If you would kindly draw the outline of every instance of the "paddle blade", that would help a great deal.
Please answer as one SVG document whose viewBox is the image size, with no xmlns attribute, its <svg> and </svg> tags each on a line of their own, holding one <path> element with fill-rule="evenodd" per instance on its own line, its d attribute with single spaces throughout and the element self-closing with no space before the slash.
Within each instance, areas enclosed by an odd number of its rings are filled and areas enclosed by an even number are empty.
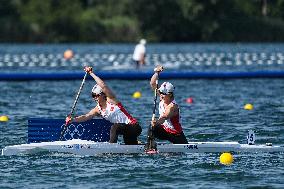
<svg viewBox="0 0 284 189">
<path fill-rule="evenodd" d="M 146 154 L 153 154 L 158 153 L 157 148 L 157 144 L 154 139 L 153 133 L 152 133 L 150 129 L 150 134 L 148 136 L 147 144 L 145 146 L 145 150 Z"/>
<path fill-rule="evenodd" d="M 65 124 L 62 131 L 61 130 L 59 141 L 62 141 L 63 139 L 64 134 L 67 128 L 67 124 L 65 122 Z"/>
</svg>

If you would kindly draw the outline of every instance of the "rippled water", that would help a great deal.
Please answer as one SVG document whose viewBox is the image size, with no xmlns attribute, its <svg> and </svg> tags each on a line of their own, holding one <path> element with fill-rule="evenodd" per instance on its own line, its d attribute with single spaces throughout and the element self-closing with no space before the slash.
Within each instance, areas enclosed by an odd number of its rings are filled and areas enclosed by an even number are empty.
<svg viewBox="0 0 284 189">
<path fill-rule="evenodd" d="M 233 154 L 235 162 L 230 166 L 224 166 L 219 163 L 219 154 L 214 153 L 200 154 L 161 154 L 152 156 L 144 155 L 114 155 L 90 157 L 85 157 L 53 153 L 10 157 L 0 156 L 0 188 L 137 188 L 284 188 L 284 153 Z M 190 141 L 238 141 L 245 144 L 247 130 L 252 129 L 256 131 L 257 143 L 263 143 L 270 142 L 276 144 L 284 144 L 284 100 L 283 96 L 284 86 L 283 79 L 234 79 L 230 80 L 168 80 L 176 86 L 175 97 L 181 108 L 182 121 L 185 134 Z M 12 82 L 0 81 L 1 90 L 0 99 L 0 115 L 9 115 L 9 122 L 0 122 L 0 148 L 9 145 L 27 143 L 27 118 L 34 117 L 64 118 L 69 112 L 81 81 L 30 81 Z M 145 141 L 147 128 L 150 121 L 153 104 L 153 94 L 146 80 L 129 81 L 121 80 L 107 80 L 107 84 L 115 91 L 119 99 L 135 117 L 139 119 L 143 129 L 140 140 Z M 76 114 L 85 113 L 95 105 L 90 96 L 90 91 L 94 82 L 88 79 L 81 95 L 76 110 Z M 142 92 L 142 98 L 134 99 L 130 96 L 137 90 Z M 255 106 L 252 111 L 243 110 L 243 106 L 247 103 L 251 103 Z M 185 101 L 189 97 L 193 97 L 193 103 L 188 105 Z"/>
</svg>

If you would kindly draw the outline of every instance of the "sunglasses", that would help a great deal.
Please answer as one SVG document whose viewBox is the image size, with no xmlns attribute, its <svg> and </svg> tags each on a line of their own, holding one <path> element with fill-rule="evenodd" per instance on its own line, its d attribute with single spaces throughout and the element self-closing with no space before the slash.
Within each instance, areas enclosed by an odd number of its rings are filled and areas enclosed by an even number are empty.
<svg viewBox="0 0 284 189">
<path fill-rule="evenodd" d="M 92 98 L 97 98 L 102 94 L 97 94 L 93 93 L 91 94 Z"/>
<path fill-rule="evenodd" d="M 169 94 L 165 93 L 159 91 L 160 94 L 163 95 L 167 95 Z"/>
</svg>

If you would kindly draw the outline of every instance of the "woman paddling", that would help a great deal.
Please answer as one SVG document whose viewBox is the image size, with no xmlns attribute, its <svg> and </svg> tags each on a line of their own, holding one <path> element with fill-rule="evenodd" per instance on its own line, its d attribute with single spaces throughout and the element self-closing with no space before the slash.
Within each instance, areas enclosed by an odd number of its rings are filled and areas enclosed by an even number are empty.
<svg viewBox="0 0 284 189">
<path fill-rule="evenodd" d="M 116 98 L 114 94 L 106 84 L 98 76 L 94 74 L 91 67 L 85 67 L 85 71 L 91 75 L 97 83 L 92 89 L 91 93 L 92 97 L 97 103 L 96 107 L 92 109 L 89 113 L 73 118 L 72 121 L 77 122 L 83 122 L 91 119 L 96 116 L 101 116 L 105 119 L 113 123 L 110 130 L 110 138 L 109 143 L 116 143 L 118 139 L 118 135 L 123 135 L 124 142 L 128 145 L 133 145 L 138 144 L 137 137 L 141 134 L 142 130 L 141 126 L 139 124 L 136 119 L 131 116 L 122 105 Z M 71 122 L 71 118 L 69 115 L 66 119 L 67 126 Z"/>
<path fill-rule="evenodd" d="M 174 86 L 169 82 L 164 82 L 158 89 L 158 94 L 160 95 L 159 112 L 160 116 L 158 120 L 154 120 L 151 124 L 152 124 L 154 137 L 159 139 L 162 140 L 167 140 L 175 144 L 184 144 L 188 143 L 188 142 L 183 132 L 182 127 L 180 123 L 180 112 L 179 107 L 174 99 Z M 150 82 L 151 88 L 155 91 L 157 86 L 156 85 L 156 81 L 158 78 L 159 73 L 163 71 L 163 67 L 161 66 L 157 66 L 154 71 L 156 71 L 155 72 L 152 77 Z"/>
</svg>

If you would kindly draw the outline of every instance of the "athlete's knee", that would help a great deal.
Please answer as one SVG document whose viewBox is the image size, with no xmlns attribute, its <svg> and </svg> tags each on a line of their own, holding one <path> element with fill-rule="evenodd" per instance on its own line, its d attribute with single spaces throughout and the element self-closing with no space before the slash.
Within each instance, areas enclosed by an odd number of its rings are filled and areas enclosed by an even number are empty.
<svg viewBox="0 0 284 189">
<path fill-rule="evenodd" d="M 111 126 L 111 130 L 117 130 L 117 129 L 119 126 L 119 124 L 115 123 Z"/>
<path fill-rule="evenodd" d="M 117 131 L 119 126 L 118 124 L 114 124 L 111 126 L 110 133 L 110 138 L 109 143 L 116 143 L 118 139 L 118 135 Z"/>
</svg>

